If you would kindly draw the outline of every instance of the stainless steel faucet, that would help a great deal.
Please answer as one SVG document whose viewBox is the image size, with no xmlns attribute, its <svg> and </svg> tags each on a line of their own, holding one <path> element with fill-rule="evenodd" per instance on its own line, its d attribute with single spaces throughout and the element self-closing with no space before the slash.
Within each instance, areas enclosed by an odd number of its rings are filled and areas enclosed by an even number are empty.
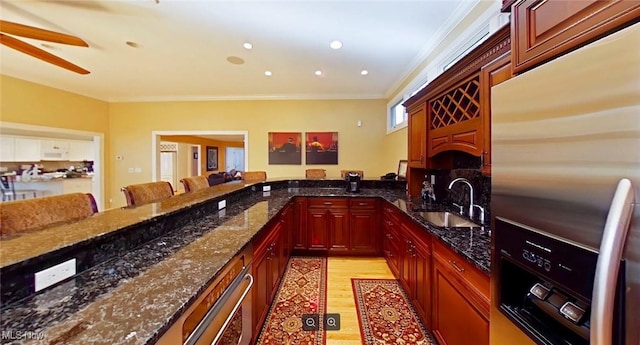
<svg viewBox="0 0 640 345">
<path fill-rule="evenodd" d="M 457 178 L 453 180 L 452 180 L 448 187 L 449 191 L 450 190 L 456 182 L 461 182 L 466 183 L 469 187 L 470 193 L 469 197 L 470 201 L 469 212 L 469 217 L 473 219 L 474 211 L 474 190 L 472 185 L 469 180 L 468 180 L 464 178 Z"/>
</svg>

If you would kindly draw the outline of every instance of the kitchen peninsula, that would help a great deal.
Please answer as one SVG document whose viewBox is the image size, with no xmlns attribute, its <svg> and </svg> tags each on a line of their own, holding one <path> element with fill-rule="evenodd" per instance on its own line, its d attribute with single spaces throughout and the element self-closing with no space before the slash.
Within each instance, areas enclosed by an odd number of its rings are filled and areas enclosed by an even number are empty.
<svg viewBox="0 0 640 345">
<path fill-rule="evenodd" d="M 440 247 L 461 257 L 469 271 L 475 270 L 485 277 L 488 287 L 489 259 L 489 241 L 488 228 L 440 228 L 428 222 L 412 209 L 413 205 L 404 192 L 404 181 L 365 181 L 359 194 L 345 193 L 342 180 L 293 180 L 271 180 L 255 184 L 224 186 L 176 196 L 159 203 L 106 211 L 79 222 L 28 233 L 12 238 L 2 239 L 2 330 L 31 331 L 44 335 L 44 339 L 32 339 L 36 344 L 56 342 L 69 344 L 104 343 L 150 344 L 158 341 L 162 335 L 188 308 L 233 256 L 258 237 L 281 215 L 283 209 L 302 200 L 372 200 L 381 207 L 411 222 L 403 222 L 434 238 L 434 251 Z M 78 274 L 72 279 L 35 295 L 15 288 L 5 295 L 5 277 L 15 275 L 14 283 L 20 284 L 19 271 L 46 267 L 67 259 L 70 255 L 77 259 Z M 220 200 L 226 200 L 226 208 L 218 209 Z M 293 233 L 291 246 L 301 238 Z M 375 247 L 383 254 L 382 241 Z M 381 229 L 384 215 L 377 219 Z M 270 191 L 263 191 L 263 186 L 269 186 Z M 16 343 L 27 342 L 24 338 Z"/>
<path fill-rule="evenodd" d="M 83 175 L 85 176 L 74 178 L 64 178 L 60 177 L 56 178 L 46 178 L 38 176 L 28 181 L 15 181 L 14 184 L 16 190 L 34 190 L 38 192 L 39 196 L 48 196 L 73 193 L 92 193 L 93 185 L 92 187 L 93 177 L 89 175 Z"/>
</svg>

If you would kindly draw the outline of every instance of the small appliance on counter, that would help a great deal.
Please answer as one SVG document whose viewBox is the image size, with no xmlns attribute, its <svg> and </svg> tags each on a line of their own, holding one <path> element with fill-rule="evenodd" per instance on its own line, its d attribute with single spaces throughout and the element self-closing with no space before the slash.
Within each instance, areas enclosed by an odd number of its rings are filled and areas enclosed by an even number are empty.
<svg viewBox="0 0 640 345">
<path fill-rule="evenodd" d="M 356 193 L 360 191 L 361 180 L 361 176 L 356 172 L 350 172 L 346 174 L 347 187 L 347 191 L 352 193 Z"/>
</svg>

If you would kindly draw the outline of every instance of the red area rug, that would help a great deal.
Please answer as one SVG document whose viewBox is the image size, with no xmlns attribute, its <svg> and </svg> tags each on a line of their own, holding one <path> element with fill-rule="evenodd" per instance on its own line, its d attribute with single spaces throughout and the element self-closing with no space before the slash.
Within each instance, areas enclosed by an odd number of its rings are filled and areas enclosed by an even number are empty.
<svg viewBox="0 0 640 345">
<path fill-rule="evenodd" d="M 326 258 L 304 257 L 291 257 L 277 292 L 256 344 L 292 345 L 325 345 L 326 338 L 322 322 L 318 323 L 321 328 L 317 331 L 303 331 L 302 326 L 302 314 L 326 313 L 326 305 L 327 263 Z"/>
<path fill-rule="evenodd" d="M 437 344 L 433 336 L 426 329 L 413 309 L 406 295 L 396 280 L 386 279 L 351 279 L 353 288 L 363 344 L 372 345 L 400 344 L 407 345 L 414 344 L 418 345 Z"/>
</svg>

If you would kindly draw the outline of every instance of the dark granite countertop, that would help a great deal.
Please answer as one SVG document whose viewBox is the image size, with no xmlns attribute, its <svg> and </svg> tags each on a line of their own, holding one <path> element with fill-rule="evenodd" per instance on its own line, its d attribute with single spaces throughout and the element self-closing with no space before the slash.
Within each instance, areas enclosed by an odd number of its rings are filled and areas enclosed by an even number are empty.
<svg viewBox="0 0 640 345">
<path fill-rule="evenodd" d="M 225 209 L 205 214 L 197 214 L 182 225 L 121 255 L 92 267 L 60 285 L 19 301 L 3 306 L 0 320 L 4 343 L 22 343 L 49 344 L 53 342 L 68 344 L 148 344 L 158 340 L 161 335 L 197 297 L 231 258 L 245 247 L 268 222 L 295 196 L 381 197 L 397 207 L 419 223 L 427 230 L 489 275 L 490 239 L 486 230 L 481 228 L 458 228 L 442 229 L 428 223 L 413 210 L 402 189 L 364 188 L 357 194 L 346 193 L 343 188 L 298 188 L 296 183 L 293 188 L 281 188 L 262 193 L 260 188 L 245 186 L 239 188 L 253 188 L 253 192 L 228 204 Z M 141 209 L 118 210 L 120 214 L 128 212 L 142 220 L 149 220 L 141 215 Z M 151 212 L 163 214 L 161 205 L 156 205 Z M 196 202 L 185 197 L 186 204 L 192 205 Z M 174 209 L 176 205 L 165 203 L 165 208 Z"/>
</svg>

